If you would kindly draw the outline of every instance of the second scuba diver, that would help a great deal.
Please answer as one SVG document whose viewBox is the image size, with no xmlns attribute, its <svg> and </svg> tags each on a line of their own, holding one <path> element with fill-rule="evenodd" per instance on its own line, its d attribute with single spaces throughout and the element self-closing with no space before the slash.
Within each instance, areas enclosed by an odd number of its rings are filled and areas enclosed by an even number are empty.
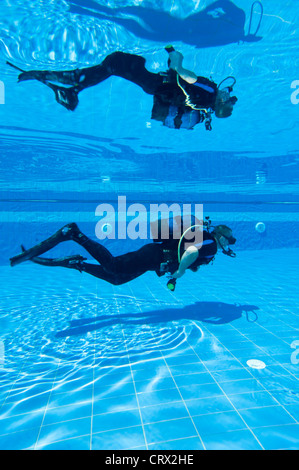
<svg viewBox="0 0 299 470">
<path fill-rule="evenodd" d="M 98 65 L 86 68 L 64 71 L 24 71 L 9 62 L 7 64 L 22 72 L 18 78 L 19 82 L 36 79 L 51 88 L 55 94 L 56 101 L 69 110 L 74 111 L 79 103 L 78 94 L 85 89 L 97 85 L 112 76 L 121 77 L 134 83 L 141 87 L 144 92 L 154 96 L 154 100 L 151 118 L 161 122 L 168 127 L 178 129 L 183 128 L 192 129 L 196 124 L 204 122 L 206 130 L 212 130 L 211 122 L 213 112 L 217 118 L 225 118 L 230 116 L 238 99 L 234 96 L 229 96 L 236 81 L 233 77 L 226 77 L 233 80 L 230 86 L 223 87 L 226 78 L 219 85 L 182 67 L 183 55 L 170 45 L 165 48 L 168 53 L 168 68 L 167 72 L 153 73 L 147 70 L 145 66 L 145 59 L 141 56 L 126 53 L 118 51 L 109 55 Z M 60 83 L 67 86 L 58 85 L 52 82 Z"/>
</svg>

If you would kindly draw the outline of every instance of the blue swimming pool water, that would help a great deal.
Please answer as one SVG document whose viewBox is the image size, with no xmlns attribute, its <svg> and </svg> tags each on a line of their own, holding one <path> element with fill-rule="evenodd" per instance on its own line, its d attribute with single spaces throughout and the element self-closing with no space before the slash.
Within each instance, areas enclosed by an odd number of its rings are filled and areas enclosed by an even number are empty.
<svg viewBox="0 0 299 470">
<path fill-rule="evenodd" d="M 248 42 L 251 3 L 244 0 L 115 2 L 83 0 L 41 2 L 37 0 L 4 2 L 0 14 L 0 157 L 1 161 L 0 184 L 0 271 L 1 285 L 0 330 L 0 449 L 117 449 L 125 450 L 298 449 L 299 441 L 298 232 L 299 228 L 298 151 L 298 10 L 294 2 L 262 0 L 264 12 L 256 41 Z M 126 196 L 128 204 L 142 203 L 147 210 L 152 203 L 203 204 L 204 215 L 214 222 L 230 225 L 237 239 L 235 259 L 218 254 L 213 265 L 185 274 L 172 294 L 166 287 L 167 279 L 148 273 L 126 285 L 114 286 L 86 274 L 61 268 L 48 268 L 25 263 L 11 269 L 8 258 L 18 253 L 22 242 L 27 248 L 51 235 L 64 224 L 75 221 L 85 233 L 95 240 L 96 206 L 105 202 L 117 209 L 118 196 Z M 38 82 L 17 83 L 17 72 L 4 64 L 7 59 L 21 68 L 65 70 L 95 65 L 116 50 L 143 55 L 149 71 L 164 71 L 168 65 L 164 46 L 170 42 L 184 55 L 184 66 L 218 82 L 230 74 L 238 79 L 233 92 L 239 97 L 231 118 L 213 121 L 213 132 L 207 132 L 201 124 L 191 131 L 170 129 L 151 119 L 152 98 L 130 82 L 114 77 L 81 93 L 79 106 L 73 114 L 57 104 L 52 91 Z M 141 247 L 147 240 L 104 240 L 105 246 L 116 255 Z M 55 257 L 85 252 L 69 241 L 52 250 Z M 260 12 L 257 2 L 253 8 L 251 32 L 258 26 Z M 266 225 L 263 234 L 255 229 L 259 221 Z M 207 21 L 214 17 L 214 31 Z"/>
</svg>

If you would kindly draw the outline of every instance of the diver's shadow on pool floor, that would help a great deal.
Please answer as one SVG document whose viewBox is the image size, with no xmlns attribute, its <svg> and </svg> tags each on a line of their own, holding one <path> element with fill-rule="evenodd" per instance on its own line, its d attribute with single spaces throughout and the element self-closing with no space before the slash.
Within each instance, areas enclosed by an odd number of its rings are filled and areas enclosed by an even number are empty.
<svg viewBox="0 0 299 470">
<path fill-rule="evenodd" d="M 117 313 L 114 315 L 101 315 L 96 317 L 74 320 L 70 322 L 70 327 L 64 330 L 57 332 L 55 338 L 83 335 L 87 333 L 118 324 L 127 325 L 151 325 L 155 324 L 181 320 L 191 320 L 218 325 L 228 323 L 238 319 L 245 313 L 249 322 L 254 322 L 258 319 L 256 311 L 259 307 L 252 305 L 248 305 L 228 304 L 220 302 L 198 302 L 181 308 L 172 308 L 121 314 Z"/>
</svg>

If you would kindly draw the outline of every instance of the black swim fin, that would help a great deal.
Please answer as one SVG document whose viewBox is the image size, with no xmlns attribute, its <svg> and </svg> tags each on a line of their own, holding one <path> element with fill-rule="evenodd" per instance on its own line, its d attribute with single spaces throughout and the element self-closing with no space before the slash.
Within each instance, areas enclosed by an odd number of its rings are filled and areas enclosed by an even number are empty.
<svg viewBox="0 0 299 470">
<path fill-rule="evenodd" d="M 6 64 L 19 71 L 23 73 L 25 72 L 25 71 L 11 63 L 12 62 L 6 61 Z"/>
<path fill-rule="evenodd" d="M 55 94 L 56 101 L 67 109 L 73 111 L 75 110 L 79 102 L 78 96 L 78 92 L 77 92 L 75 87 L 72 87 L 68 88 L 52 84 L 53 83 L 44 83 L 53 90 Z"/>
<path fill-rule="evenodd" d="M 56 101 L 67 109 L 73 111 L 75 110 L 79 102 L 78 96 L 78 92 L 75 86 L 71 87 L 65 87 L 57 85 L 51 83 L 44 77 L 50 73 L 41 71 L 25 71 L 11 63 L 12 62 L 7 61 L 6 64 L 17 70 L 21 72 L 18 77 L 18 82 L 20 82 L 34 79 L 44 84 L 53 90 L 55 94 Z"/>
<path fill-rule="evenodd" d="M 35 71 L 33 70 L 29 71 L 25 71 L 8 61 L 6 61 L 6 64 L 19 71 L 20 72 L 21 72 L 18 77 L 18 82 L 30 80 L 36 80 L 44 82 L 43 73 L 44 72 Z"/>
<path fill-rule="evenodd" d="M 87 259 L 87 258 L 84 257 L 80 255 L 70 255 L 72 256 L 68 256 L 60 258 L 52 258 L 34 257 L 29 260 L 32 262 L 41 265 L 45 266 L 56 267 L 64 267 L 74 269 L 78 269 L 81 273 L 82 271 L 81 263 Z M 24 253 L 26 250 L 22 244 L 21 248 Z"/>
<path fill-rule="evenodd" d="M 25 251 L 20 254 L 10 258 L 10 264 L 12 267 L 25 261 L 29 260 L 34 257 L 36 257 L 48 251 L 53 248 L 60 243 L 64 241 L 72 240 L 74 236 L 76 236 L 79 229 L 75 223 L 70 223 L 63 227 L 59 230 L 52 236 L 31 248 Z"/>
</svg>

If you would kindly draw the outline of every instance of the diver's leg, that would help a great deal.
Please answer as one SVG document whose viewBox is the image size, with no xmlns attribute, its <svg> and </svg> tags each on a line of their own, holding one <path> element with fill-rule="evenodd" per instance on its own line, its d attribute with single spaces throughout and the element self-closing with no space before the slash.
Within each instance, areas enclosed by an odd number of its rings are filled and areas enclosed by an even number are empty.
<svg viewBox="0 0 299 470">
<path fill-rule="evenodd" d="M 156 89 L 163 81 L 160 75 L 148 71 L 145 67 L 145 59 L 140 56 L 117 51 L 109 55 L 103 60 L 101 64 L 95 66 L 67 71 L 23 71 L 18 78 L 21 81 L 36 79 L 43 82 L 58 82 L 62 84 L 69 85 L 78 93 L 84 89 L 98 84 L 113 75 L 121 77 L 139 85 L 147 93 L 154 94 Z"/>
<path fill-rule="evenodd" d="M 73 111 L 75 110 L 79 102 L 78 97 L 79 92 L 89 87 L 95 86 L 113 75 L 121 77 L 130 81 L 141 87 L 146 93 L 154 95 L 158 87 L 163 83 L 162 75 L 149 72 L 145 67 L 145 59 L 140 56 L 119 52 L 115 52 L 106 57 L 101 64 L 96 66 L 68 71 L 22 71 L 18 78 L 19 82 L 29 80 L 35 79 L 43 83 L 52 89 L 55 94 L 56 101 L 67 109 Z M 50 82 L 58 82 L 68 86 L 70 87 L 62 86 Z M 8 62 L 7 63 L 20 71 L 22 70 Z"/>
<path fill-rule="evenodd" d="M 33 263 L 38 264 L 43 266 L 54 267 L 63 267 L 77 270 L 81 272 L 85 272 L 93 276 L 106 281 L 114 285 L 120 285 L 128 282 L 143 274 L 143 272 L 139 272 L 135 270 L 134 272 L 118 272 L 115 269 L 114 272 L 108 271 L 102 266 L 98 265 L 82 262 L 87 259 L 80 255 L 75 255 L 73 256 L 69 256 L 62 258 L 49 258 L 35 257 L 30 259 Z"/>
<path fill-rule="evenodd" d="M 148 271 L 154 271 L 158 270 L 163 259 L 163 250 L 161 245 L 154 243 L 148 244 L 135 251 L 118 256 L 113 256 L 102 244 L 90 239 L 80 231 L 80 229 L 73 223 L 71 239 L 81 245 L 95 260 L 99 262 L 101 266 L 93 265 L 82 263 L 80 265 L 81 270 L 112 283 L 116 285 L 122 284 L 138 277 Z"/>
<path fill-rule="evenodd" d="M 79 244 L 81 246 L 99 263 L 105 267 L 109 267 L 113 262 L 114 258 L 112 254 L 101 244 L 89 238 L 85 234 L 84 235 L 76 224 L 72 224 L 70 236 L 72 240 Z"/>
<path fill-rule="evenodd" d="M 112 75 L 121 77 L 138 85 L 147 93 L 153 95 L 158 87 L 163 83 L 163 79 L 160 74 L 150 72 L 146 69 L 145 64 L 146 60 L 141 56 L 121 52 L 117 51 L 106 57 L 98 69 L 95 67 L 94 79 L 96 79 L 98 71 L 101 71 L 101 67 L 103 67 Z M 88 73 L 86 76 L 86 81 L 82 80 L 80 86 L 85 88 L 90 85 L 88 84 L 90 79 Z"/>
<path fill-rule="evenodd" d="M 138 277 L 148 271 L 155 271 L 159 269 L 160 265 L 163 260 L 163 253 L 161 245 L 152 243 L 146 245 L 135 251 L 131 252 L 115 257 L 113 257 L 110 263 L 104 266 L 107 271 L 120 275 L 128 276 L 132 276 L 132 278 Z"/>
<path fill-rule="evenodd" d="M 80 255 L 70 255 L 72 256 L 68 256 L 60 258 L 52 258 L 34 257 L 29 260 L 32 262 L 43 266 L 56 267 L 64 267 L 74 269 L 81 271 L 81 265 L 83 261 L 88 259 Z"/>
<path fill-rule="evenodd" d="M 85 84 L 87 83 L 91 86 L 95 85 L 108 78 L 111 76 L 111 72 L 104 64 L 105 60 L 99 65 L 85 68 L 62 71 L 36 70 L 25 71 L 7 61 L 6 63 L 17 70 L 21 72 L 18 77 L 18 82 L 33 80 L 37 80 L 43 82 L 58 82 L 58 83 L 75 87 L 80 85 L 85 79 Z"/>
<path fill-rule="evenodd" d="M 115 273 L 108 272 L 101 266 L 93 264 L 82 262 L 87 259 L 79 255 L 75 255 L 73 256 L 69 256 L 62 258 L 51 258 L 35 257 L 30 259 L 31 262 L 44 266 L 53 267 L 63 267 L 77 270 L 81 272 L 85 272 L 93 276 L 106 281 L 114 285 L 119 285 L 128 282 L 138 276 L 127 275 Z"/>
<path fill-rule="evenodd" d="M 150 270 L 154 271 L 158 269 L 163 258 L 163 254 L 162 247 L 158 244 L 152 243 L 144 246 L 136 251 L 115 257 L 103 246 L 99 243 L 92 240 L 82 233 L 76 224 L 72 223 L 65 226 L 57 232 L 51 237 L 32 248 L 10 259 L 11 267 L 30 259 L 34 262 L 45 265 L 71 267 L 88 273 L 112 283 L 116 285 L 130 281 Z M 68 240 L 73 240 L 84 248 L 102 266 L 92 265 L 78 260 L 78 264 L 74 263 L 65 262 L 65 258 L 58 261 L 37 258 L 42 254 L 54 247 L 61 242 Z"/>
<path fill-rule="evenodd" d="M 84 262 L 80 263 L 80 270 L 115 285 L 120 285 L 128 282 L 140 276 L 149 271 L 154 271 L 158 270 L 163 259 L 163 250 L 160 244 L 151 243 L 142 247 L 138 250 L 119 256 L 110 258 L 110 262 L 105 265 L 97 266 L 99 265 L 89 264 Z M 81 246 L 87 247 L 85 244 Z"/>
<path fill-rule="evenodd" d="M 143 272 L 139 273 L 140 272 L 130 273 L 124 273 L 112 272 L 108 271 L 101 266 L 87 263 L 83 262 L 84 263 L 80 263 L 80 271 L 85 272 L 93 276 L 110 283 L 114 285 L 119 285 L 124 284 L 138 277 L 143 274 Z"/>
<path fill-rule="evenodd" d="M 112 76 L 118 76 L 134 83 L 141 87 L 147 94 L 155 94 L 156 89 L 163 83 L 163 78 L 158 74 L 150 72 L 145 68 L 145 59 L 140 56 L 117 51 L 109 55 L 98 65 L 69 72 L 62 72 L 60 76 L 64 81 L 60 83 L 67 83 L 73 85 L 77 93 L 89 87 L 95 86 L 108 78 Z M 56 78 L 60 78 L 59 77 L 56 72 Z M 69 73 L 69 77 L 66 75 Z"/>
<path fill-rule="evenodd" d="M 37 257 L 53 248 L 60 243 L 64 241 L 72 240 L 84 247 L 89 254 L 97 261 L 105 266 L 111 266 L 113 262 L 114 258 L 108 250 L 102 245 L 90 239 L 85 235 L 83 234 L 75 223 L 70 223 L 59 230 L 52 236 L 40 243 L 16 256 L 11 258 L 10 261 L 11 266 L 14 266 L 18 264 L 31 259 Z"/>
<path fill-rule="evenodd" d="M 82 262 L 87 259 L 79 255 L 75 255 L 73 256 L 69 256 L 62 258 L 49 258 L 35 257 L 30 259 L 33 263 L 38 264 L 43 266 L 54 267 L 63 267 L 77 270 L 81 272 L 85 272 L 93 276 L 106 281 L 114 285 L 120 285 L 128 282 L 143 274 L 143 272 L 136 271 L 130 272 L 117 272 L 117 269 L 113 272 L 106 270 L 103 266 Z"/>
<path fill-rule="evenodd" d="M 138 276 L 150 270 L 158 270 L 163 257 L 163 253 L 161 245 L 154 243 L 152 243 L 145 245 L 138 250 L 118 256 L 114 256 L 101 244 L 89 238 L 80 231 L 76 224 L 72 224 L 71 239 L 79 244 L 107 271 L 116 275 L 133 276 L 133 278 Z"/>
</svg>

